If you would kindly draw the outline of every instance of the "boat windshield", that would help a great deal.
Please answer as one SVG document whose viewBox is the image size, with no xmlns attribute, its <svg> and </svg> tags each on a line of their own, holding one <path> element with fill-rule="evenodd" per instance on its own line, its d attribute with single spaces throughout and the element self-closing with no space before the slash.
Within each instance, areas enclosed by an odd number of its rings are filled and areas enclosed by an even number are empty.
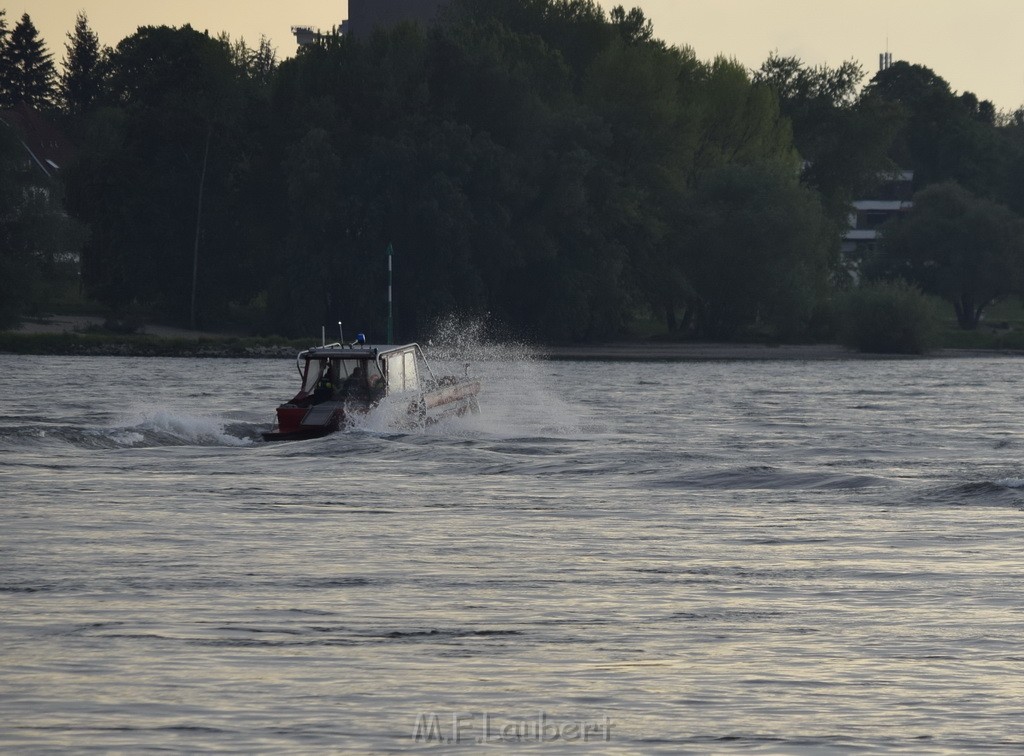
<svg viewBox="0 0 1024 756">
<path fill-rule="evenodd" d="M 356 379 L 365 377 L 371 387 L 375 385 L 381 380 L 381 372 L 375 361 L 366 359 L 309 359 L 300 393 L 307 394 L 312 394 L 316 389 L 322 378 L 327 375 L 334 386 L 342 386 L 353 374 L 357 369 L 361 369 Z"/>
<path fill-rule="evenodd" d="M 360 373 L 368 378 L 371 383 L 373 383 L 380 379 L 381 375 L 378 367 L 373 360 L 362 359 L 360 360 L 341 360 L 335 361 L 338 366 L 338 379 L 343 382 L 346 378 L 350 377 L 357 368 L 360 369 Z"/>
</svg>

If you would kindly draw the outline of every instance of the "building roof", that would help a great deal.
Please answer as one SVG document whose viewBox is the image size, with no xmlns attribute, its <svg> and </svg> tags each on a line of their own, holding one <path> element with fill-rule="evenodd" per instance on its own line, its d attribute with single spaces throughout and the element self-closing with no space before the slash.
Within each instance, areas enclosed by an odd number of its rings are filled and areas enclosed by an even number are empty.
<svg viewBox="0 0 1024 756">
<path fill-rule="evenodd" d="M 14 129 L 30 157 L 34 165 L 49 177 L 67 167 L 74 157 L 75 151 L 73 146 L 63 133 L 39 112 L 24 104 L 19 104 L 12 108 L 0 111 L 0 121 Z"/>
</svg>

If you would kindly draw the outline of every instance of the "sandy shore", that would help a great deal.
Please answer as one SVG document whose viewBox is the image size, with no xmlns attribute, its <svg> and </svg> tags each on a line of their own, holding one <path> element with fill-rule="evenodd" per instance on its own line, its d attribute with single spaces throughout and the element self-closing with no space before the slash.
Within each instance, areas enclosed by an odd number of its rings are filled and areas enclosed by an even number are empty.
<svg viewBox="0 0 1024 756">
<path fill-rule="evenodd" d="M 103 317 L 84 315 L 68 315 L 66 316 L 49 316 L 44 318 L 30 319 L 21 322 L 14 332 L 28 334 L 51 334 L 83 332 L 91 328 L 98 328 L 106 321 Z M 171 327 L 154 325 L 147 325 L 139 330 L 139 335 L 146 335 L 171 338 L 197 339 L 202 338 L 227 338 L 229 334 L 211 333 Z"/>
<path fill-rule="evenodd" d="M 955 358 L 1007 356 L 1024 356 L 1021 352 L 994 350 L 938 349 L 925 356 L 866 354 L 835 344 L 779 345 L 704 343 L 621 342 L 598 345 L 576 345 L 545 348 L 543 355 L 549 359 L 579 360 L 668 361 L 696 361 L 779 360 L 802 361 Z"/>
<path fill-rule="evenodd" d="M 856 352 L 837 345 L 781 345 L 775 346 L 752 344 L 627 342 L 596 345 L 578 345 L 547 348 L 545 356 L 551 359 L 584 360 L 664 360 L 668 361 L 697 360 L 831 360 L 858 358 L 863 356 Z"/>
</svg>

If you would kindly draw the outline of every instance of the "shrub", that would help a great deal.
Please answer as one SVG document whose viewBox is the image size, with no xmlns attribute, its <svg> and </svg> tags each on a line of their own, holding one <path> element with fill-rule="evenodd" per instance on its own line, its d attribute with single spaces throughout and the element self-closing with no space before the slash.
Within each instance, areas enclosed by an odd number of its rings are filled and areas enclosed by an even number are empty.
<svg viewBox="0 0 1024 756">
<path fill-rule="evenodd" d="M 845 293 L 840 308 L 840 336 L 843 343 L 862 352 L 894 354 L 924 354 L 935 344 L 937 334 L 935 309 L 933 303 L 917 288 L 902 281 L 871 282 Z"/>
</svg>

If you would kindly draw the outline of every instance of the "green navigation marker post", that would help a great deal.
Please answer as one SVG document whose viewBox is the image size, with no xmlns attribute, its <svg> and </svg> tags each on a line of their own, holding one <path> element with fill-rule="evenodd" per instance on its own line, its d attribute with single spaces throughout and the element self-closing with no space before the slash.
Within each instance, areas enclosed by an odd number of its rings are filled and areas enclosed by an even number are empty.
<svg viewBox="0 0 1024 756">
<path fill-rule="evenodd" d="M 392 274 L 393 268 L 392 264 L 393 252 L 393 247 L 390 242 L 387 247 L 388 273 L 388 280 L 387 295 L 388 303 L 387 326 L 387 344 L 394 344 L 393 331 L 393 309 L 392 286 Z"/>
</svg>

